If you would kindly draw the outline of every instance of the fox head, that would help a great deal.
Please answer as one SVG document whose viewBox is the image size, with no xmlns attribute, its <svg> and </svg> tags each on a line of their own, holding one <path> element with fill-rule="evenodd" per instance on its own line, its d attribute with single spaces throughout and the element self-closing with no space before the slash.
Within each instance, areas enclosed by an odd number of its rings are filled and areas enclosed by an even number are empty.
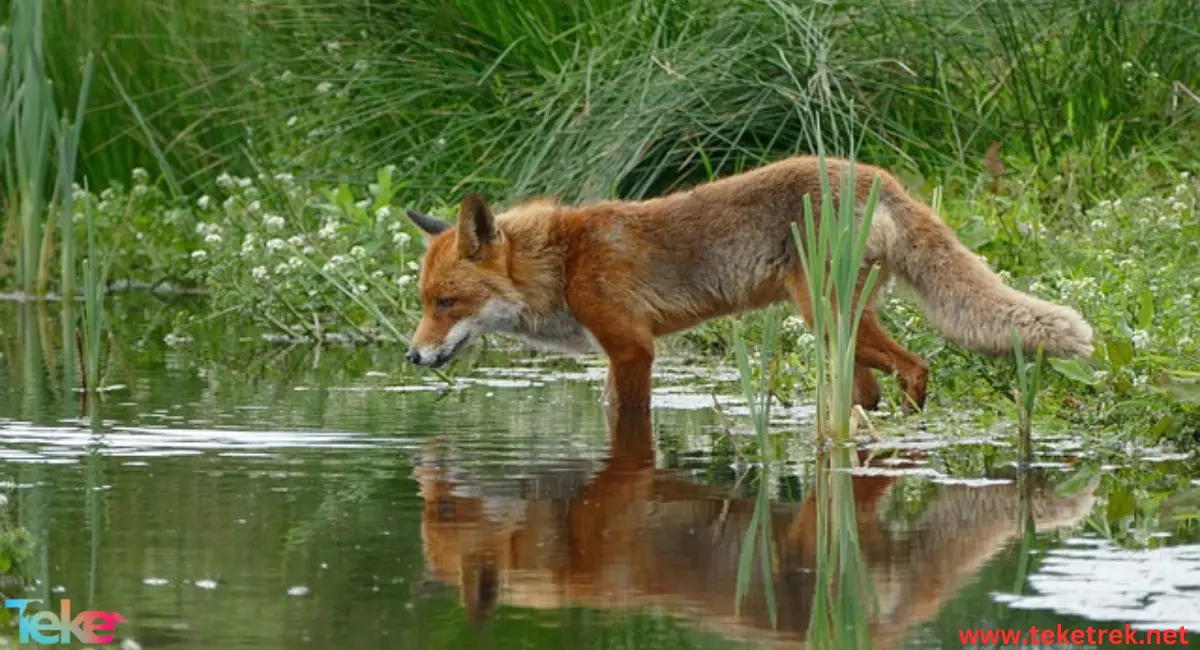
<svg viewBox="0 0 1200 650">
<path fill-rule="evenodd" d="M 478 194 L 468 193 L 461 203 L 456 227 L 412 210 L 407 211 L 408 218 L 427 235 L 427 250 L 421 263 L 418 285 L 423 314 L 412 337 L 411 346 L 406 356 L 412 363 L 427 367 L 440 367 L 487 333 L 512 331 L 517 327 L 523 306 L 520 294 L 510 278 L 508 242 L 488 204 Z"/>
</svg>

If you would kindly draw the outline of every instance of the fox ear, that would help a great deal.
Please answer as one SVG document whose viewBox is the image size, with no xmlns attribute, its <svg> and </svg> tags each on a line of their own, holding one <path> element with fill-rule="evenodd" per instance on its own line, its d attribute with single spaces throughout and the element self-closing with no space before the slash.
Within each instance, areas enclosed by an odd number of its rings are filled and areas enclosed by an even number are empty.
<svg viewBox="0 0 1200 650">
<path fill-rule="evenodd" d="M 429 236 L 434 236 L 450 228 L 451 225 L 412 209 L 407 209 L 406 214 L 413 223 L 423 232 Z"/>
<path fill-rule="evenodd" d="M 471 258 L 475 257 L 485 248 L 499 243 L 501 235 L 496 225 L 495 217 L 484 199 L 476 193 L 470 192 L 464 198 L 460 206 L 460 211 L 458 221 L 458 241 L 460 253 L 463 257 Z"/>
</svg>

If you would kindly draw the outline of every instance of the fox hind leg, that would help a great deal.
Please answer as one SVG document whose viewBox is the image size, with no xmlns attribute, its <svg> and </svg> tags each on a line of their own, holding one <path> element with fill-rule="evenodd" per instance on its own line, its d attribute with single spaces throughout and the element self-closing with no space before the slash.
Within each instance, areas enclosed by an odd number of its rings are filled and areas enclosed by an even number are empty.
<svg viewBox="0 0 1200 650">
<path fill-rule="evenodd" d="M 877 410 L 881 397 L 881 388 L 872 370 L 869 366 L 855 362 L 853 392 L 852 397 L 853 403 L 862 406 L 865 410 L 872 411 Z"/>
<path fill-rule="evenodd" d="M 873 309 L 869 307 L 864 313 L 860 322 L 856 346 L 856 385 L 858 384 L 859 368 L 863 368 L 862 372 L 869 373 L 871 368 L 898 375 L 905 400 L 901 410 L 907 414 L 923 408 L 926 400 L 928 373 L 928 366 L 926 362 L 894 341 L 884 329 Z"/>
<path fill-rule="evenodd" d="M 899 376 L 906 400 L 901 409 L 906 413 L 923 407 L 926 396 L 928 371 L 927 365 L 921 358 L 902 347 L 889 336 L 880 323 L 873 307 L 864 310 L 857 334 L 852 402 L 868 410 L 877 410 L 881 391 L 873 370 L 878 370 Z M 793 302 L 810 328 L 813 324 L 813 310 L 809 299 L 807 283 L 803 273 L 790 274 L 785 283 Z M 858 286 L 860 291 L 865 273 Z"/>
</svg>

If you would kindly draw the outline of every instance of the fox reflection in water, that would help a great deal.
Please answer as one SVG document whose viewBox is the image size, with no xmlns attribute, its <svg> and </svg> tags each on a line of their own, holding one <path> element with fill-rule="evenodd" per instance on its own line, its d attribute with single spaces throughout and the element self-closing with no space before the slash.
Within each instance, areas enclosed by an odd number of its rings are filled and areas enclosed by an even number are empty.
<svg viewBox="0 0 1200 650">
<path fill-rule="evenodd" d="M 772 626 L 757 561 L 745 602 L 737 613 L 734 598 L 739 556 L 754 509 L 754 497 L 730 499 L 721 489 L 696 482 L 679 473 L 656 468 L 649 410 L 608 414 L 611 454 L 599 473 L 548 472 L 530 479 L 528 493 L 517 497 L 488 493 L 488 488 L 465 477 L 441 446 L 430 447 L 415 471 L 424 503 L 422 534 L 429 579 L 458 587 L 468 618 L 479 623 L 492 616 L 497 605 L 543 609 L 583 606 L 608 609 L 657 609 L 697 623 L 722 635 L 766 645 L 791 644 L 804 637 L 810 618 L 815 580 L 817 505 L 812 493 L 801 503 L 773 504 L 770 525 L 778 557 L 773 578 L 778 625 Z M 989 559 L 1020 533 L 1018 484 L 980 486 L 942 485 L 915 525 L 893 530 L 883 518 L 880 506 L 896 475 L 853 475 L 852 480 L 859 540 L 880 608 L 872 617 L 870 633 L 878 649 L 901 641 L 909 629 L 934 617 L 941 605 Z M 1056 497 L 1041 489 L 1032 492 L 1032 516 L 1038 530 L 1077 524 L 1093 505 L 1095 483 L 1073 496 Z"/>
</svg>

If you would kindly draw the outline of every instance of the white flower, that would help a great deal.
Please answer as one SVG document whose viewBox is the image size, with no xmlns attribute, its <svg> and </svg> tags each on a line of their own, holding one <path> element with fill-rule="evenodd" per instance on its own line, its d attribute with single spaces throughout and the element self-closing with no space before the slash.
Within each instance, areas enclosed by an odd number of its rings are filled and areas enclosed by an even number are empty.
<svg viewBox="0 0 1200 650">
<path fill-rule="evenodd" d="M 404 248 L 411 242 L 411 236 L 405 232 L 398 232 L 393 235 L 393 243 L 400 248 Z"/>
<path fill-rule="evenodd" d="M 202 210 L 208 210 L 211 203 L 211 198 L 207 194 L 200 196 L 197 202 L 198 207 Z"/>
<path fill-rule="evenodd" d="M 325 47 L 328 52 L 334 52 L 339 51 L 341 47 L 339 42 L 335 41 L 329 41 L 325 43 Z"/>
<path fill-rule="evenodd" d="M 403 288 L 412 282 L 412 275 L 402 275 L 397 279 L 397 283 L 399 287 Z"/>
<path fill-rule="evenodd" d="M 365 199 L 355 203 L 355 206 L 361 209 L 366 210 L 370 207 L 372 201 Z"/>
<path fill-rule="evenodd" d="M 371 278 L 378 280 L 383 278 L 385 274 L 383 270 L 377 270 L 371 273 Z"/>
<path fill-rule="evenodd" d="M 257 266 L 252 269 L 252 277 L 256 280 L 262 280 L 266 278 L 268 274 L 266 267 L 262 266 Z"/>
<path fill-rule="evenodd" d="M 419 265 L 414 261 L 409 261 L 407 264 L 408 268 L 414 272 L 417 272 L 419 269 Z"/>
<path fill-rule="evenodd" d="M 316 251 L 314 247 L 310 246 L 306 246 L 302 249 L 302 253 L 307 256 L 312 256 Z"/>
<path fill-rule="evenodd" d="M 1150 334 L 1145 330 L 1139 329 L 1134 332 L 1132 336 L 1132 342 L 1136 348 L 1144 348 L 1148 346 L 1150 341 Z"/>
<path fill-rule="evenodd" d="M 277 230 L 282 229 L 285 225 L 285 220 L 280 215 L 268 214 L 263 217 L 263 222 L 266 227 L 271 230 Z"/>
<path fill-rule="evenodd" d="M 194 261 L 201 261 L 207 259 L 207 252 L 201 249 L 200 250 L 196 250 L 191 253 L 191 259 Z"/>
<path fill-rule="evenodd" d="M 235 183 L 232 176 L 227 172 L 223 172 L 216 178 L 217 185 L 223 189 L 232 189 Z"/>
<path fill-rule="evenodd" d="M 298 116 L 292 115 L 286 122 L 286 126 L 291 127 L 295 126 L 298 121 Z"/>
<path fill-rule="evenodd" d="M 350 252 L 351 257 L 361 259 L 366 257 L 367 253 L 364 247 L 360 246 L 354 246 Z"/>
<path fill-rule="evenodd" d="M 115 191 L 111 188 L 106 188 L 101 192 L 100 197 L 103 200 L 112 200 L 115 196 Z"/>
<path fill-rule="evenodd" d="M 226 212 L 231 212 L 236 205 L 236 200 L 234 196 L 230 196 L 225 199 L 222 204 L 223 208 Z"/>
<path fill-rule="evenodd" d="M 206 243 L 214 245 L 222 242 L 222 238 L 221 235 L 215 232 L 211 232 L 205 236 L 204 240 Z"/>
<path fill-rule="evenodd" d="M 381 220 L 390 218 L 391 214 L 391 210 L 390 206 L 385 205 L 376 210 L 376 217 Z"/>
<path fill-rule="evenodd" d="M 303 245 L 304 239 L 302 235 L 294 235 L 288 239 L 288 244 L 294 247 L 299 247 Z"/>
<path fill-rule="evenodd" d="M 257 241 L 257 237 L 255 233 L 248 233 L 245 238 L 242 245 L 241 252 L 243 256 L 248 256 L 254 253 Z"/>
<path fill-rule="evenodd" d="M 134 196 L 143 196 L 150 191 L 148 186 L 139 184 L 134 186 L 132 192 Z"/>
<path fill-rule="evenodd" d="M 287 172 L 282 172 L 275 174 L 274 179 L 278 182 L 285 184 L 290 184 L 294 182 L 294 177 L 291 173 Z"/>
<path fill-rule="evenodd" d="M 318 234 L 319 237 L 323 239 L 332 239 L 336 237 L 337 231 L 340 224 L 335 220 L 328 220 L 323 225 Z"/>
<path fill-rule="evenodd" d="M 806 330 L 806 326 L 802 318 L 795 316 L 791 316 L 784 320 L 782 329 L 786 332 L 796 334 L 800 333 Z"/>
<path fill-rule="evenodd" d="M 333 86 L 331 82 L 324 81 L 319 83 L 316 87 L 316 92 L 319 94 L 325 94 L 329 92 Z"/>
<path fill-rule="evenodd" d="M 252 179 L 246 177 L 242 177 L 237 179 L 237 184 L 240 188 L 244 189 L 250 187 L 253 183 Z"/>
<path fill-rule="evenodd" d="M 275 252 L 281 249 L 285 246 L 284 240 L 278 238 L 274 238 L 266 241 L 266 247 L 270 252 Z"/>
<path fill-rule="evenodd" d="M 294 270 L 298 269 L 304 265 L 304 261 L 300 258 L 294 256 L 289 259 L 287 263 L 290 268 Z"/>
<path fill-rule="evenodd" d="M 294 77 L 294 73 L 289 70 L 285 70 L 279 77 L 279 81 L 286 82 L 291 81 Z"/>
<path fill-rule="evenodd" d="M 149 173 L 143 168 L 137 167 L 132 170 L 132 178 L 135 183 L 140 184 L 146 184 L 149 180 Z"/>
<path fill-rule="evenodd" d="M 181 344 L 190 342 L 194 339 L 190 338 L 192 337 L 177 335 L 173 333 L 168 333 L 163 339 L 165 344 L 169 346 L 175 346 Z"/>
</svg>

